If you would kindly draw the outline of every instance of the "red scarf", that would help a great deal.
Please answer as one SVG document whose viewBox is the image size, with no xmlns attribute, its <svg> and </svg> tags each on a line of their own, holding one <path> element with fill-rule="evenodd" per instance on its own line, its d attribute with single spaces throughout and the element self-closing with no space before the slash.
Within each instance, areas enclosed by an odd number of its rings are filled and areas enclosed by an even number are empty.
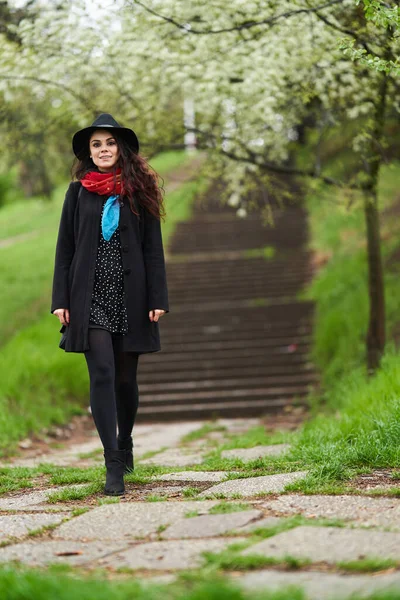
<svg viewBox="0 0 400 600">
<path fill-rule="evenodd" d="M 121 173 L 121 169 L 117 169 L 116 173 L 103 173 L 95 171 L 88 172 L 81 181 L 83 186 L 90 191 L 102 195 L 106 195 L 110 196 L 114 194 L 121 194 L 122 190 Z"/>
</svg>

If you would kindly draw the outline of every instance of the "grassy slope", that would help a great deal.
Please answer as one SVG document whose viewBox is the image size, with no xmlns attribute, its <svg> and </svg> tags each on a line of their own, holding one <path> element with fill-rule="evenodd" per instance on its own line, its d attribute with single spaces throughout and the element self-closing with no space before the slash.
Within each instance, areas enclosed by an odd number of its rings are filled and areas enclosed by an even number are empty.
<svg viewBox="0 0 400 600">
<path fill-rule="evenodd" d="M 61 423 L 83 410 L 82 406 L 87 404 L 88 381 L 85 362 L 82 355 L 66 354 L 58 349 L 59 329 L 54 317 L 48 311 L 56 232 L 52 231 L 46 236 L 42 235 L 38 238 L 19 243 L 14 246 L 0 250 L 6 258 L 2 263 L 1 279 L 7 283 L 3 287 L 3 296 L 0 303 L 1 331 L 3 340 L 6 332 L 14 334 L 2 347 L 0 358 L 0 452 L 9 451 L 17 440 L 52 423 Z M 195 193 L 205 182 L 188 182 L 166 197 L 167 218 L 163 226 L 164 245 L 168 248 L 168 241 L 177 222 L 189 216 L 191 203 Z M 20 302 L 24 294 L 28 301 Z"/>
<path fill-rule="evenodd" d="M 400 466 L 400 363 L 398 355 L 390 343 L 380 371 L 371 380 L 366 377 L 364 343 L 367 326 L 368 304 L 364 228 L 362 209 L 357 207 L 350 212 L 345 209 L 345 200 L 340 196 L 333 198 L 331 191 L 328 198 L 322 202 L 316 197 L 309 197 L 311 244 L 320 256 L 330 257 L 309 289 L 307 296 L 315 300 L 317 312 L 313 358 L 321 370 L 324 387 L 325 410 L 304 427 L 297 439 L 293 457 L 313 469 L 314 474 L 309 479 L 308 485 L 301 488 L 311 490 L 322 483 L 348 477 L 352 469 L 367 467 Z M 395 271 L 386 269 L 385 280 L 388 336 L 399 319 L 398 302 L 400 295 L 400 279 Z M 380 189 L 381 208 L 388 207 L 398 199 L 398 181 L 400 174 L 400 164 L 383 168 Z M 400 247 L 400 238 L 396 220 L 382 217 L 383 253 L 386 258 L 394 248 Z"/>
</svg>

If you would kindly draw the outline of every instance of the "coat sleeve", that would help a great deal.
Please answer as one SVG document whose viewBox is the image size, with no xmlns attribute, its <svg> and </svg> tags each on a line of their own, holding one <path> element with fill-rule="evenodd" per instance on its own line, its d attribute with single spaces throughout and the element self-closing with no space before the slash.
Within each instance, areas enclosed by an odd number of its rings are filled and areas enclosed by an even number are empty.
<svg viewBox="0 0 400 600">
<path fill-rule="evenodd" d="M 51 314 L 55 310 L 61 308 L 69 309 L 70 305 L 68 283 L 69 270 L 75 250 L 74 227 L 74 216 L 77 199 L 77 185 L 71 182 L 66 194 L 62 210 L 56 247 L 52 294 Z"/>
<path fill-rule="evenodd" d="M 146 210 L 144 210 L 144 229 L 143 252 L 147 283 L 148 301 L 148 310 L 161 309 L 169 313 L 168 291 L 167 287 L 165 261 L 164 255 L 160 220 L 159 220 Z"/>
</svg>

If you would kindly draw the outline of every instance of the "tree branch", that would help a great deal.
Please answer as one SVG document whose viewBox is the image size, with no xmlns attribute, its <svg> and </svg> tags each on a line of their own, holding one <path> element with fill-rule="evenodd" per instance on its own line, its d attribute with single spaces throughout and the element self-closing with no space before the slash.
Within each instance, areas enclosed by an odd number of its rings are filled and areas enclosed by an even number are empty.
<svg viewBox="0 0 400 600">
<path fill-rule="evenodd" d="M 319 180 L 329 185 L 337 187 L 344 187 L 344 183 L 319 173 L 317 168 L 307 170 L 290 167 L 283 165 L 278 165 L 264 160 L 260 161 L 254 152 L 242 143 L 241 146 L 248 156 L 239 155 L 233 152 L 228 151 L 221 148 L 217 149 L 220 153 L 237 162 L 243 162 L 257 166 L 262 170 L 282 174 L 295 175 L 303 177 L 307 177 Z M 216 148 L 215 141 L 215 136 L 207 132 L 202 131 L 197 128 L 186 128 L 186 131 L 196 133 L 205 137 L 213 142 L 213 147 Z M 207 150 L 207 145 L 202 148 Z M 350 188 L 357 187 L 350 185 L 349 187 Z M 229 139 L 226 135 L 224 139 Z"/>
<path fill-rule="evenodd" d="M 34 82 L 57 87 L 68 93 L 80 102 L 89 110 L 96 114 L 97 109 L 93 105 L 88 102 L 88 98 L 78 93 L 74 90 L 63 84 L 53 80 L 49 80 L 41 78 L 30 76 L 6 75 L 0 73 L 0 79 L 13 81 L 17 80 L 22 81 L 32 81 Z"/>
<path fill-rule="evenodd" d="M 328 18 L 316 11 L 315 13 L 318 18 L 331 28 L 339 32 L 351 37 L 365 49 L 367 53 L 373 56 L 380 57 L 377 53 L 373 52 L 366 41 L 358 36 L 358 35 L 355 31 L 345 28 L 340 27 L 328 19 Z"/>
<path fill-rule="evenodd" d="M 337 4 L 342 4 L 344 0 L 331 0 L 314 8 L 306 8 L 288 11 L 259 21 L 252 20 L 244 22 L 235 26 L 218 29 L 212 29 L 204 30 L 190 28 L 185 24 L 180 23 L 173 18 L 161 14 L 147 6 L 139 0 L 130 0 L 135 4 L 139 5 L 151 14 L 167 22 L 172 24 L 178 28 L 183 30 L 188 33 L 202 35 L 226 33 L 236 31 L 240 31 L 263 25 L 272 25 L 277 21 L 283 18 L 287 18 L 301 14 L 305 14 L 316 13 L 321 10 Z"/>
</svg>

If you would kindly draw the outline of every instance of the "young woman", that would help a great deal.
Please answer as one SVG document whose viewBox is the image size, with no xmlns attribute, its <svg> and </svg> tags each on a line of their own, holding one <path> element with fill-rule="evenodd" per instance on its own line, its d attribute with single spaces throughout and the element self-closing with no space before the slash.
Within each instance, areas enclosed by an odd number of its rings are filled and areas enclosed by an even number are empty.
<svg viewBox="0 0 400 600">
<path fill-rule="evenodd" d="M 139 354 L 160 351 L 159 318 L 169 311 L 166 276 L 160 219 L 165 213 L 157 176 L 139 154 L 139 142 L 133 130 L 120 126 L 110 114 L 102 114 L 90 126 L 75 133 L 72 144 L 77 160 L 73 169 L 74 180 L 67 191 L 62 211 L 56 250 L 51 312 L 60 319 L 62 336 L 60 347 L 67 352 L 80 352 L 85 354 L 90 380 L 90 402 L 93 418 L 103 446 L 107 474 L 104 492 L 108 495 L 121 495 L 125 492 L 123 474 L 134 469 L 132 433 L 139 401 L 136 375 Z"/>
</svg>

